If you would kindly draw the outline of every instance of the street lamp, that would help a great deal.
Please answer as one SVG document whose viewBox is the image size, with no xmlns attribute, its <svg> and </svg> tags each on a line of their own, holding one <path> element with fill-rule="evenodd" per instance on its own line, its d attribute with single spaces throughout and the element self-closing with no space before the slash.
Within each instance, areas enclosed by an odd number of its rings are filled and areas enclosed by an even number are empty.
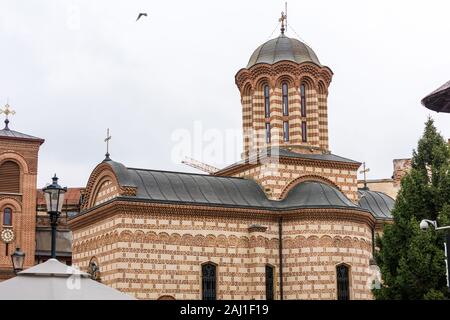
<svg viewBox="0 0 450 320">
<path fill-rule="evenodd" d="M 53 183 L 45 187 L 43 190 L 45 197 L 47 207 L 47 211 L 49 215 L 50 219 L 51 230 L 51 258 L 56 258 L 56 228 L 58 219 L 61 213 L 62 207 L 64 202 L 64 198 L 67 188 L 63 188 L 57 183 L 58 179 L 55 174 L 52 179 Z"/>
<path fill-rule="evenodd" d="M 450 293 L 450 280 L 449 276 L 450 256 L 450 235 L 448 232 L 446 236 L 446 240 L 444 243 L 445 258 L 446 270 L 447 284 L 448 290 Z M 420 222 L 420 226 L 419 224 L 421 230 L 425 231 L 431 226 L 437 231 L 450 229 L 450 226 L 448 226 L 438 227 L 437 222 L 438 221 L 432 220 L 424 219 Z"/>
<path fill-rule="evenodd" d="M 14 273 L 16 274 L 21 271 L 23 270 L 23 268 L 25 257 L 25 253 L 21 251 L 21 250 L 18 246 L 15 251 L 11 256 Z"/>
</svg>

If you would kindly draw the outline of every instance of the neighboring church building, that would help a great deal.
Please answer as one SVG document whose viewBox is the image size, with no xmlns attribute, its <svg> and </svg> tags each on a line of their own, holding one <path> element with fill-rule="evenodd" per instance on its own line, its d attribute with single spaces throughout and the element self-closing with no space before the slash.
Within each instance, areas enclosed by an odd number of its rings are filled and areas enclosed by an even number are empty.
<svg viewBox="0 0 450 320">
<path fill-rule="evenodd" d="M 48 225 L 48 217 L 41 190 L 37 188 L 38 152 L 44 140 L 36 137 L 12 130 L 7 117 L 4 128 L 0 130 L 0 259 L 0 281 L 14 276 L 11 259 L 11 255 L 18 246 L 25 254 L 24 269 L 50 258 L 50 229 Z M 71 250 L 72 236 L 67 227 L 67 211 L 72 212 L 73 215 L 79 213 L 81 188 L 69 188 L 57 231 L 57 258 L 71 265 Z M 8 116 L 14 113 L 7 104 L 0 112 Z"/>
<path fill-rule="evenodd" d="M 321 64 L 313 50 L 301 41 L 286 36 L 283 28 L 280 36 L 263 44 L 252 54 L 247 67 L 240 70 L 235 78 L 241 96 L 244 144 L 243 159 L 211 175 L 185 173 L 133 168 L 107 158 L 93 169 L 87 184 L 80 214 L 68 219 L 73 235 L 73 263 L 87 271 L 93 264 L 99 268 L 99 277 L 103 283 L 144 299 L 372 299 L 371 288 L 374 238 L 392 218 L 390 214 L 394 200 L 383 193 L 358 188 L 357 172 L 361 163 L 331 153 L 328 144 L 328 91 L 333 75 L 331 69 Z"/>
</svg>

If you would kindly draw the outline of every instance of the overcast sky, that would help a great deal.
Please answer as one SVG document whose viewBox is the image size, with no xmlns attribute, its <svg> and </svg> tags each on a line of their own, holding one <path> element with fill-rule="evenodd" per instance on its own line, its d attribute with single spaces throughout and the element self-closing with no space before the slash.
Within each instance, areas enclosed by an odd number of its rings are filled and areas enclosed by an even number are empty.
<svg viewBox="0 0 450 320">
<path fill-rule="evenodd" d="M 234 135 L 241 133 L 241 109 L 239 93 L 234 82 L 235 73 L 246 65 L 253 50 L 270 38 L 278 36 L 278 29 L 273 33 L 285 1 L 238 0 L 216 1 L 75 1 L 30 1 L 0 0 L 0 104 L 5 105 L 7 98 L 17 113 L 11 120 L 11 129 L 46 139 L 40 151 L 38 186 L 43 187 L 56 171 L 63 186 L 84 186 L 92 170 L 104 157 L 106 128 L 110 127 L 112 138 L 110 148 L 111 157 L 127 166 L 180 171 L 196 171 L 177 162 L 173 157 L 180 135 L 191 134 L 194 146 L 191 155 L 219 167 L 239 159 L 242 146 L 240 135 L 236 146 Z M 450 79 L 450 23 L 448 19 L 449 0 L 407 1 L 316 0 L 312 1 L 289 1 L 287 36 L 300 37 L 314 49 L 322 64 L 329 66 L 334 72 L 328 103 L 330 148 L 333 153 L 359 161 L 366 161 L 370 169 L 369 178 L 389 178 L 392 174 L 392 159 L 410 157 L 428 115 L 432 115 L 438 128 L 446 138 L 450 138 L 450 115 L 433 113 L 421 106 L 420 99 Z M 223 145 L 224 152 L 202 154 L 202 148 L 207 148 L 212 136 L 226 136 Z M 148 17 L 135 22 L 138 12 L 148 12 Z"/>
</svg>

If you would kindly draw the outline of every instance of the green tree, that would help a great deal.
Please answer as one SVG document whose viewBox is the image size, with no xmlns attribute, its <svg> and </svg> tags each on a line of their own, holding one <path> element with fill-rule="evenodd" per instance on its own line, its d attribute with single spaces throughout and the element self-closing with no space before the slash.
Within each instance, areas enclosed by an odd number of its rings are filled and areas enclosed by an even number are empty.
<svg viewBox="0 0 450 320">
<path fill-rule="evenodd" d="M 394 219 L 394 223 L 385 227 L 382 237 L 377 239 L 377 244 L 380 249 L 375 256 L 377 263 L 380 268 L 383 282 L 380 289 L 373 290 L 376 299 L 443 299 L 447 296 L 443 231 L 437 232 L 432 228 L 425 232 L 419 229 L 419 224 L 422 219 L 437 220 L 439 225 L 449 224 L 450 211 L 450 150 L 448 144 L 435 128 L 433 120 L 429 118 L 425 125 L 425 130 L 412 157 L 411 170 L 401 181 L 401 187 L 392 214 Z"/>
</svg>

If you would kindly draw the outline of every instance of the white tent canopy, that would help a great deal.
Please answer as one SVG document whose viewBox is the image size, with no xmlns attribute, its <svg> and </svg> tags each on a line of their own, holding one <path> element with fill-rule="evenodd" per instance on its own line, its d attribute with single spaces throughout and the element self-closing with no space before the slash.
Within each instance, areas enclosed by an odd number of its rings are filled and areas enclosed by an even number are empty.
<svg viewBox="0 0 450 320">
<path fill-rule="evenodd" d="M 45 262 L 18 273 L 16 277 L 2 282 L 0 282 L 0 300 L 134 300 L 135 298 L 91 279 L 89 274 L 80 271 L 74 268 L 61 263 L 55 259 L 50 259 Z"/>
</svg>

